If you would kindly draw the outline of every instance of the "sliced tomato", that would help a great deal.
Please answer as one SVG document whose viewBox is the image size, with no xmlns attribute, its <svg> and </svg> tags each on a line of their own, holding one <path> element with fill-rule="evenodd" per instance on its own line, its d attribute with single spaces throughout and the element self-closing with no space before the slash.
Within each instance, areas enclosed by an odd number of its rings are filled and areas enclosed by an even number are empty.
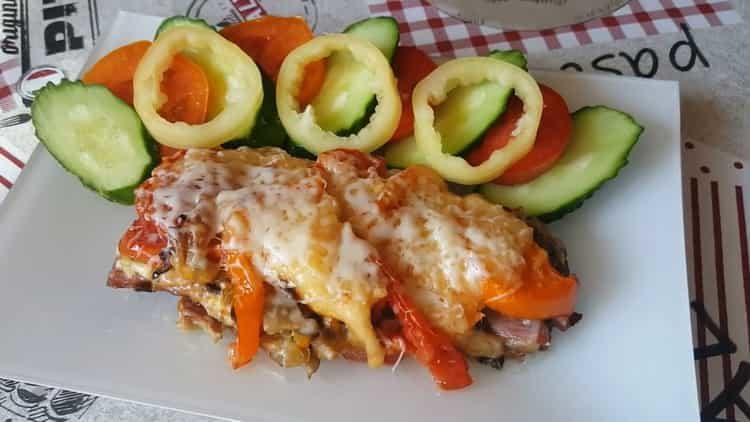
<svg viewBox="0 0 750 422">
<path fill-rule="evenodd" d="M 242 253 L 231 252 L 225 254 L 225 261 L 232 284 L 233 292 L 233 308 L 237 329 L 236 339 L 230 348 L 230 358 L 232 366 L 235 369 L 245 365 L 251 361 L 259 349 L 264 307 L 264 287 L 262 279 L 258 276 L 253 266 L 250 256 Z"/>
<path fill-rule="evenodd" d="M 485 287 L 485 302 L 488 307 L 508 317 L 522 319 L 528 319 L 543 320 L 571 314 L 574 310 L 577 296 L 578 284 L 576 278 L 571 276 L 562 276 L 552 267 L 547 252 L 534 243 L 524 254 L 526 265 L 522 273 L 523 284 L 519 289 L 510 294 L 503 290 L 502 283 L 486 282 Z"/>
<path fill-rule="evenodd" d="M 131 105 L 133 104 L 133 76 L 139 62 L 151 45 L 151 41 L 137 41 L 118 48 L 112 51 L 97 61 L 91 68 L 82 78 L 83 82 L 87 84 L 100 84 L 105 86 L 119 98 Z"/>
<path fill-rule="evenodd" d="M 280 17 L 271 15 L 228 26 L 220 31 L 221 35 L 236 44 L 258 64 L 265 74 L 275 81 L 282 63 L 288 54 L 297 47 L 312 39 L 314 35 L 304 20 L 298 17 Z M 307 104 L 317 95 L 325 77 L 325 61 L 317 61 L 306 66 L 304 79 L 296 98 L 303 104 Z"/>
<path fill-rule="evenodd" d="M 399 140 L 410 136 L 413 132 L 414 117 L 411 102 L 412 92 L 417 83 L 423 79 L 437 67 L 437 66 L 428 55 L 418 48 L 406 46 L 399 46 L 396 50 L 392 64 L 393 70 L 398 82 L 398 89 L 401 97 L 402 105 L 402 112 L 398 127 L 391 140 Z"/>
<path fill-rule="evenodd" d="M 139 218 L 130 226 L 120 240 L 118 247 L 119 253 L 124 256 L 136 261 L 146 263 L 153 257 L 158 255 L 163 249 L 167 247 L 167 239 L 153 222 Z"/>
<path fill-rule="evenodd" d="M 199 65 L 181 55 L 176 55 L 170 66 L 164 74 L 161 84 L 161 91 L 167 95 L 168 99 L 159 111 L 160 115 L 170 122 L 180 121 L 193 125 L 204 123 L 207 117 L 209 97 L 209 84 L 206 74 Z"/>
<path fill-rule="evenodd" d="M 177 55 L 164 75 L 161 86 L 162 90 L 168 97 L 167 101 L 160 110 L 160 114 L 169 121 L 183 121 L 190 124 L 199 124 L 204 122 L 206 118 L 209 93 L 209 82 L 202 68 L 182 55 Z M 133 102 L 133 77 L 136 69 L 142 58 L 151 45 L 151 41 L 138 41 L 113 50 L 95 63 L 82 79 L 86 84 L 100 84 L 105 86 L 117 96 L 131 106 Z"/>
<path fill-rule="evenodd" d="M 417 359 L 429 369 L 437 385 L 442 389 L 449 390 L 460 389 L 472 384 L 472 379 L 468 371 L 468 365 L 464 356 L 453 344 L 449 337 L 431 324 L 423 314 L 411 301 L 404 291 L 399 281 L 394 277 L 382 266 L 384 273 L 389 277 L 388 288 L 388 301 L 402 328 L 403 336 L 407 344 L 407 349 L 414 354 Z"/>
<path fill-rule="evenodd" d="M 160 115 L 171 122 L 181 121 L 190 124 L 199 124 L 204 123 L 207 117 L 207 113 L 210 88 L 206 74 L 201 67 L 184 56 L 178 54 L 164 74 L 161 84 L 161 91 L 167 95 L 167 101 L 159 111 Z M 138 64 L 152 43 L 148 41 L 137 41 L 114 50 L 95 63 L 82 79 L 86 84 L 100 84 L 105 86 L 116 96 L 132 106 L 133 102 L 133 77 Z M 163 145 L 159 145 L 160 154 L 163 158 L 173 156 L 179 150 Z"/>
<path fill-rule="evenodd" d="M 541 119 L 533 149 L 493 182 L 504 185 L 512 185 L 526 183 L 536 178 L 553 166 L 562 155 L 570 140 L 572 129 L 572 120 L 565 100 L 555 90 L 540 84 L 544 104 Z M 523 103 L 516 97 L 512 97 L 505 112 L 489 130 L 484 136 L 479 145 L 471 150 L 465 158 L 471 165 L 478 165 L 485 161 L 495 150 L 503 148 L 508 142 L 517 125 L 517 121 L 523 113 Z"/>
</svg>

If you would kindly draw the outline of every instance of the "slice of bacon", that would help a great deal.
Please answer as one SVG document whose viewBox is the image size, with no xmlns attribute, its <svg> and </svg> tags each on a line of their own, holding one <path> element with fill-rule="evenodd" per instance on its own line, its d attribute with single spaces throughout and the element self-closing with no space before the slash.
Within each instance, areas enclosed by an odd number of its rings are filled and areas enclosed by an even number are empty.
<svg viewBox="0 0 750 422">
<path fill-rule="evenodd" d="M 506 348 L 511 354 L 522 355 L 535 352 L 541 349 L 548 347 L 550 342 L 550 335 L 549 328 L 545 321 L 539 320 L 521 320 L 508 318 L 488 309 L 485 312 L 487 322 L 490 330 L 495 334 L 503 338 Z"/>
</svg>

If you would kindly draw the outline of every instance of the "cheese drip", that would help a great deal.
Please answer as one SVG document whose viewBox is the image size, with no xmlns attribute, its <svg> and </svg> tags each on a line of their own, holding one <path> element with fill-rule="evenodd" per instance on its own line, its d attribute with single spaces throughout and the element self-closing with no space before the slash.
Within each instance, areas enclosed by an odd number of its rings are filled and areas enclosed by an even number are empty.
<svg viewBox="0 0 750 422">
<path fill-rule="evenodd" d="M 431 322 L 457 339 L 469 332 L 482 315 L 485 283 L 496 283 L 503 295 L 511 294 L 521 286 L 520 272 L 524 265 L 523 251 L 532 243 L 532 229 L 521 220 L 500 207 L 488 203 L 476 195 L 461 197 L 450 192 L 442 179 L 430 168 L 415 166 L 387 177 L 378 168 L 378 159 L 347 151 L 334 151 L 319 155 L 318 162 L 326 171 L 329 191 L 336 196 L 345 208 L 345 215 L 354 227 L 355 233 L 375 246 L 389 267 L 406 287 L 407 291 Z"/>
<path fill-rule="evenodd" d="M 153 191 L 152 218 L 167 232 L 171 242 L 184 243 L 187 238 L 187 265 L 204 265 L 207 259 L 209 240 L 218 238 L 225 227 L 234 235 L 223 241 L 222 248 L 249 254 L 255 268 L 265 281 L 283 288 L 294 288 L 301 300 L 317 313 L 344 322 L 356 340 L 367 352 L 369 365 L 377 366 L 383 362 L 384 352 L 370 321 L 372 305 L 386 295 L 384 280 L 376 263 L 377 254 L 370 244 L 355 235 L 350 224 L 339 220 L 340 211 L 336 199 L 327 193 L 321 172 L 308 161 L 295 159 L 278 149 L 241 149 L 235 150 L 189 150 L 183 159 L 173 165 L 159 168 L 154 174 L 158 181 Z"/>
</svg>

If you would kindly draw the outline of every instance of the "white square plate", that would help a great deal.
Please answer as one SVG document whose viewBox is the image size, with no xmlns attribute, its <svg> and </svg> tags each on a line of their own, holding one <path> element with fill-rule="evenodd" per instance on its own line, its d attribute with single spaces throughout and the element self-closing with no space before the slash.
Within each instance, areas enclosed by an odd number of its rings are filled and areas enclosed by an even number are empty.
<svg viewBox="0 0 750 422">
<path fill-rule="evenodd" d="M 606 104 L 630 113 L 647 128 L 631 156 L 631 163 L 580 209 L 552 227 L 568 245 L 571 264 L 582 283 L 579 311 L 585 315 L 581 323 L 565 334 L 555 333 L 551 349 L 520 364 L 511 362 L 501 372 L 473 364 L 474 386 L 461 392 L 443 393 L 435 389 L 428 372 L 412 361 L 403 362 L 394 373 L 390 368 L 370 370 L 364 365 L 343 361 L 325 362 L 309 382 L 301 369 L 282 370 L 263 356 L 236 372 L 226 363 L 226 344 L 213 344 L 207 335 L 176 330 L 175 298 L 165 294 L 147 294 L 104 287 L 118 239 L 135 215 L 133 209 L 109 203 L 84 188 L 52 159 L 44 149 L 39 147 L 0 211 L 0 376 L 8 377 L 205 414 L 248 420 L 398 421 L 403 420 L 458 421 L 553 421 L 699 421 L 689 317 L 681 192 L 679 98 L 677 83 L 570 73 L 538 73 L 538 78 L 561 92 L 573 110 L 585 105 Z M 139 39 L 150 39 L 160 19 L 123 13 L 116 21 L 109 37 L 101 40 L 91 60 L 115 47 Z"/>
</svg>

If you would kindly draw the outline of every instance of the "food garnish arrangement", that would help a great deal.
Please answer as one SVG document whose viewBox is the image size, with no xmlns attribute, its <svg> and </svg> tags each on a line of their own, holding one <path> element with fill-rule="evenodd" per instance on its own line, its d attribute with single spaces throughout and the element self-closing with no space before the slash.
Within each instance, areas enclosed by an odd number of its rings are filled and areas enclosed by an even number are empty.
<svg viewBox="0 0 750 422">
<path fill-rule="evenodd" d="M 375 17 L 356 22 L 337 34 L 315 35 L 301 18 L 267 16 L 217 29 L 200 20 L 177 16 L 164 20 L 152 39 L 121 46 L 96 62 L 78 81 L 65 81 L 39 90 L 31 110 L 37 136 L 60 165 L 103 198 L 135 207 L 136 218 L 121 238 L 107 284 L 112 287 L 178 295 L 178 323 L 185 328 L 202 328 L 216 340 L 228 333 L 233 337 L 228 356 L 234 369 L 247 365 L 262 348 L 281 367 L 302 367 L 311 376 L 323 361 L 342 358 L 376 367 L 411 356 L 427 368 L 440 388 L 450 390 L 470 386 L 469 360 L 500 368 L 506 358 L 519 358 L 549 348 L 552 330 L 565 331 L 582 317 L 575 310 L 579 282 L 569 268 L 564 247 L 543 225 L 577 209 L 606 181 L 618 175 L 643 128 L 628 114 L 598 104 L 571 112 L 562 96 L 529 75 L 525 56 L 519 51 L 494 51 L 483 57 L 458 58 L 439 65 L 418 48 L 399 45 L 399 27 L 393 18 Z"/>
</svg>

